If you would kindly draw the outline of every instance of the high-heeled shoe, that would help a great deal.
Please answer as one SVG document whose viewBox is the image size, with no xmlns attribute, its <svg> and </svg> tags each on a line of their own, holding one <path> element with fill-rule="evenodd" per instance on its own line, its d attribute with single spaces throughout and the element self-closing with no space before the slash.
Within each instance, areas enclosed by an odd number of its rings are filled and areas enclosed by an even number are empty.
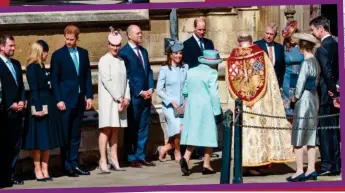
<svg viewBox="0 0 345 193">
<path fill-rule="evenodd" d="M 216 172 L 216 171 L 208 169 L 208 168 L 203 167 L 202 171 L 202 175 L 204 175 L 215 174 Z"/>
<path fill-rule="evenodd" d="M 315 171 L 309 174 L 310 175 L 305 176 L 305 181 L 309 180 L 313 180 L 316 181 L 318 176 L 318 173 Z"/>
<path fill-rule="evenodd" d="M 47 177 L 43 179 L 45 179 L 45 181 L 53 181 L 53 178 L 49 177 Z"/>
<path fill-rule="evenodd" d="M 127 171 L 125 169 L 118 167 L 116 167 L 115 162 L 113 160 L 109 160 L 110 168 L 111 170 L 118 171 Z"/>
<path fill-rule="evenodd" d="M 161 158 L 162 148 L 162 146 L 158 146 L 156 150 L 155 154 L 158 154 L 158 158 L 160 162 L 166 162 L 166 159 L 165 158 Z"/>
<path fill-rule="evenodd" d="M 32 175 L 33 175 L 33 177 L 37 180 L 35 181 L 41 182 L 45 182 L 46 181 L 44 177 L 42 178 L 37 178 L 36 174 L 34 171 Z"/>
<path fill-rule="evenodd" d="M 298 176 L 294 178 L 291 177 L 293 176 L 288 177 L 286 180 L 289 182 L 301 182 L 305 181 L 306 176 L 305 175 L 303 172 L 302 174 L 301 174 Z"/>
<path fill-rule="evenodd" d="M 100 163 L 100 162 L 99 160 L 99 165 L 98 170 L 99 168 L 100 172 L 99 174 L 110 174 L 111 173 L 107 167 L 106 169 L 102 168 L 102 167 Z"/>
</svg>

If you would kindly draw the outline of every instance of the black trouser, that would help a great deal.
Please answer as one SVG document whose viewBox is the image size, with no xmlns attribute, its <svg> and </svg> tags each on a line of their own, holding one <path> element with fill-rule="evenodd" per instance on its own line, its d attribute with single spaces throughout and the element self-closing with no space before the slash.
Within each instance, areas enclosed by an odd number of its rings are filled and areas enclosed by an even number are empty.
<svg viewBox="0 0 345 193">
<path fill-rule="evenodd" d="M 336 129 L 319 129 L 318 132 L 320 144 L 319 148 L 321 156 L 321 171 L 340 172 L 341 163 L 340 154 L 340 130 Z M 320 119 L 319 123 L 320 127 L 335 126 L 339 126 L 339 115 L 334 117 L 324 118 Z M 337 109 L 330 104 L 320 106 L 319 112 L 319 116 L 339 113 L 339 109 Z"/>
</svg>

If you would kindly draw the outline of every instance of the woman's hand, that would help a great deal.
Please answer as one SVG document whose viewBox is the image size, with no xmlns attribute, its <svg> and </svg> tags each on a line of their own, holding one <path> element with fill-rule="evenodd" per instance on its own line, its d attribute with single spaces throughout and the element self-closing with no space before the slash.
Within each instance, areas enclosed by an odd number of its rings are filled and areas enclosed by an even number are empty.
<svg viewBox="0 0 345 193">
<path fill-rule="evenodd" d="M 42 110 L 40 111 L 39 111 L 33 114 L 35 116 L 40 117 L 44 116 L 44 111 Z"/>
<path fill-rule="evenodd" d="M 296 102 L 296 97 L 294 95 L 291 100 L 292 102 Z"/>
</svg>

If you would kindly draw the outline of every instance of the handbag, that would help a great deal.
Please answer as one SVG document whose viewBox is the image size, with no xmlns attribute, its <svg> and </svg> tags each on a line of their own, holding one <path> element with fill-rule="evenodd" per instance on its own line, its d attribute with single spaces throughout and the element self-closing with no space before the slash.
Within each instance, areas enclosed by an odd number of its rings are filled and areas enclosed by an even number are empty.
<svg viewBox="0 0 345 193">
<path fill-rule="evenodd" d="M 47 115 L 48 113 L 48 105 L 42 105 L 43 109 L 42 110 L 44 111 L 44 115 Z M 31 106 L 31 113 L 34 114 L 37 112 L 35 106 Z"/>
<path fill-rule="evenodd" d="M 177 109 L 176 110 L 173 106 L 174 114 L 175 118 L 183 118 L 184 117 L 184 113 L 180 114 Z M 182 107 L 181 105 L 180 108 Z"/>
</svg>

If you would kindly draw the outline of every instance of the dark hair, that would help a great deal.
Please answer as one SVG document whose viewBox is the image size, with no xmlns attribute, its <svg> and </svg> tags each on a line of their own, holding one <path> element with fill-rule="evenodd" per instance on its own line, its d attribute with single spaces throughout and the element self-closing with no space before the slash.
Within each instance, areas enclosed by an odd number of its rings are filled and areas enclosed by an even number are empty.
<svg viewBox="0 0 345 193">
<path fill-rule="evenodd" d="M 252 41 L 252 36 L 250 35 L 246 35 L 248 36 L 239 36 L 237 40 L 239 43 L 242 42 L 252 42 L 253 40 Z"/>
<path fill-rule="evenodd" d="M 6 44 L 6 42 L 8 39 L 14 41 L 14 37 L 11 35 L 1 35 L 0 38 L 0 45 L 5 46 Z"/>
<path fill-rule="evenodd" d="M 48 52 L 49 51 L 49 47 L 47 43 L 43 40 L 38 40 L 37 43 L 41 45 L 43 49 L 44 52 Z"/>
<path fill-rule="evenodd" d="M 314 47 L 316 44 L 312 42 L 304 40 L 299 40 L 299 43 L 298 44 L 300 49 L 312 52 L 313 51 Z"/>
<path fill-rule="evenodd" d="M 167 51 L 167 59 L 163 65 L 163 66 L 167 65 L 171 71 L 171 65 L 172 61 L 171 58 L 171 54 L 173 53 L 170 47 L 169 47 Z M 183 55 L 181 61 L 179 65 L 181 66 L 185 66 L 183 65 L 185 64 L 183 60 Z"/>
<path fill-rule="evenodd" d="M 310 27 L 312 25 L 316 27 L 317 28 L 319 28 L 321 26 L 323 27 L 325 31 L 330 32 L 330 22 L 326 17 L 322 16 L 319 16 L 315 18 L 310 21 L 309 23 Z"/>
</svg>

